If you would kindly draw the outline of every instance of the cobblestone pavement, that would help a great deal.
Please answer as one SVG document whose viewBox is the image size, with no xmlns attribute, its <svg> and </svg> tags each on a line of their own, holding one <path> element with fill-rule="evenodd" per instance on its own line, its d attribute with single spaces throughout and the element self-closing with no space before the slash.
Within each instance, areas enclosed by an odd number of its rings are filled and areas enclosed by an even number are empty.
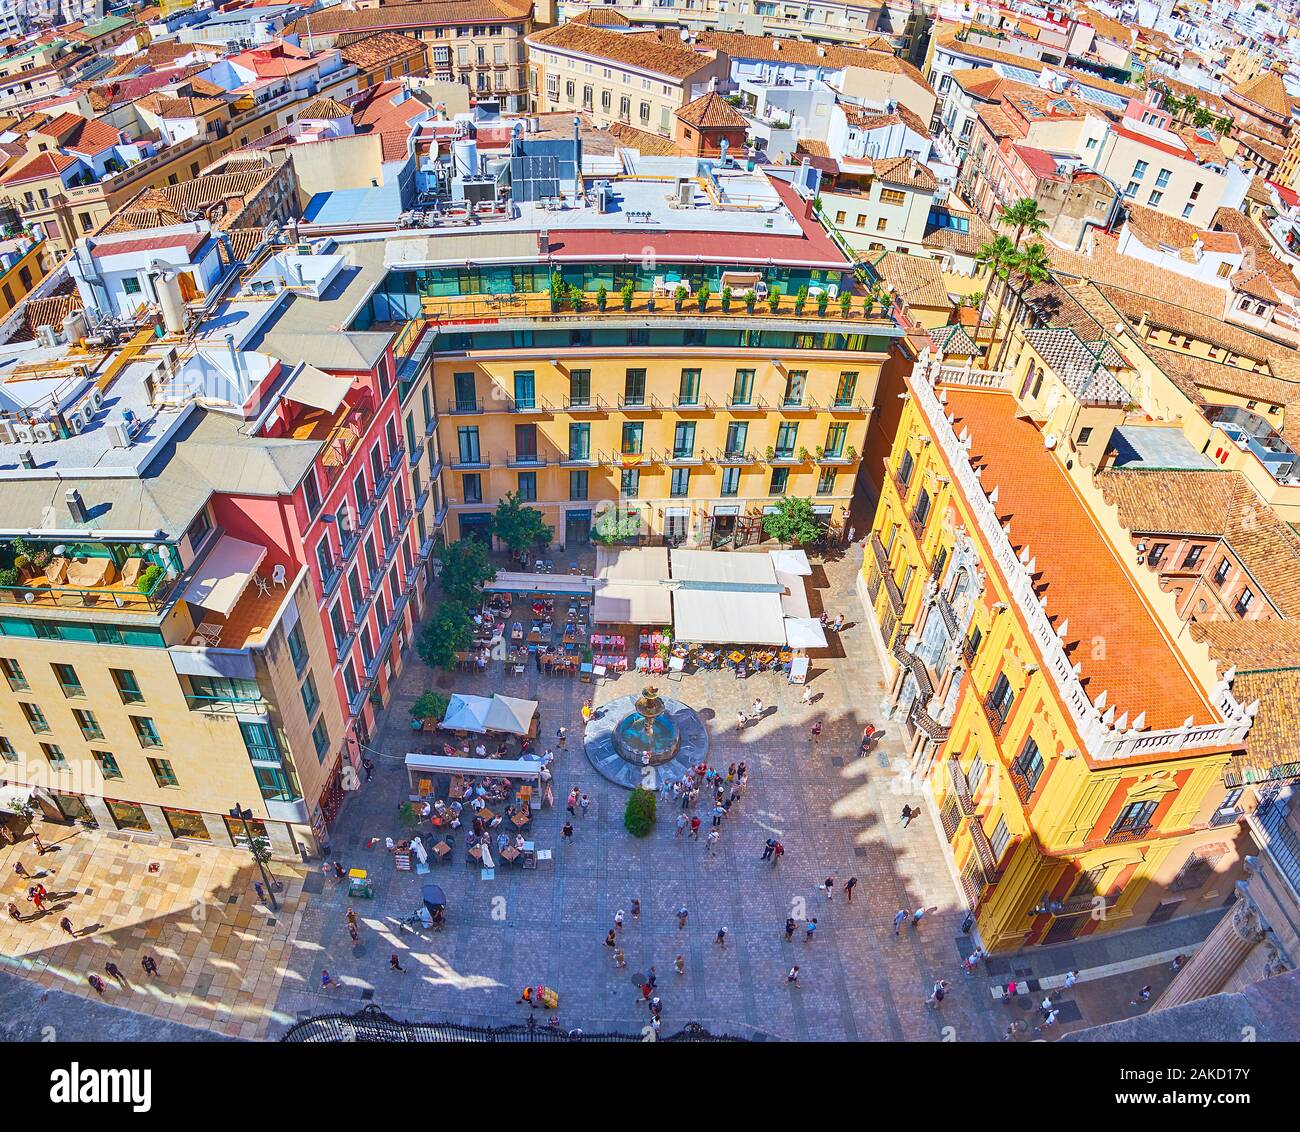
<svg viewBox="0 0 1300 1132">
<path fill-rule="evenodd" d="M 66 1035 L 83 1039 L 132 1040 L 193 1026 L 222 1036 L 252 1039 L 264 1037 L 284 1023 L 272 1010 L 301 908 L 304 868 L 275 861 L 269 868 L 283 885 L 278 913 L 257 898 L 252 884 L 259 874 L 247 851 L 189 843 L 151 844 L 102 830 L 89 831 L 46 824 L 40 831 L 50 850 L 38 857 L 27 839 L 0 852 L 0 904 L 16 903 L 24 916 L 20 922 L 0 916 L 0 968 L 23 979 L 38 996 L 33 1017 Z M 75 1001 L 98 1000 L 87 978 L 97 973 L 107 983 L 103 1003 L 130 1009 L 167 1024 L 156 1031 L 137 1025 L 123 1028 L 118 1011 L 75 1008 Z M 39 914 L 25 896 L 30 883 L 13 871 L 18 861 L 50 891 L 45 915 Z M 159 978 L 147 979 L 139 963 L 145 953 L 157 960 Z M 127 983 L 119 984 L 103 969 L 106 961 L 115 962 Z M 70 938 L 59 925 L 66 915 L 77 935 Z M 19 996 L 22 990 L 9 982 L 5 1000 Z"/>
<path fill-rule="evenodd" d="M 402 756 L 413 747 L 407 708 L 433 684 L 433 674 L 417 661 L 409 665 L 375 743 L 377 774 L 347 806 L 336 833 L 332 856 L 372 872 L 376 899 L 356 902 L 362 941 L 354 948 L 346 932 L 346 894 L 326 881 L 304 911 L 276 1012 L 281 1017 L 356 1010 L 370 1000 L 401 1019 L 450 1019 L 484 1023 L 518 1020 L 517 996 L 525 983 L 543 983 L 559 990 L 559 1023 L 591 1030 L 642 1026 L 636 976 L 655 966 L 667 1030 L 693 1020 L 720 1032 L 805 1040 L 991 1040 L 1004 1031 L 1006 1007 L 991 1001 L 987 979 L 964 978 L 959 964 L 960 908 L 933 829 L 924 819 L 904 828 L 899 820 L 908 780 L 888 767 L 902 747 L 894 734 L 870 760 L 855 758 L 861 727 L 879 708 L 882 677 L 852 592 L 861 549 L 814 571 L 814 613 L 820 597 L 851 622 L 825 661 L 813 663 L 814 706 L 799 705 L 800 690 L 773 673 L 738 681 L 729 673 L 696 673 L 669 687 L 709 721 L 714 766 L 745 759 L 751 769 L 749 789 L 724 820 L 718 851 L 675 835 L 672 805 L 663 805 L 655 833 L 639 842 L 621 827 L 626 792 L 600 779 L 575 744 L 556 756 L 557 807 L 535 819 L 531 836 L 556 859 L 533 872 L 500 868 L 487 880 L 457 851 L 427 877 L 445 889 L 450 907 L 446 932 L 425 937 L 397 930 L 397 921 L 417 908 L 422 876 L 395 870 L 382 846 L 367 850 L 369 839 L 400 835 L 395 811 L 407 792 Z M 544 677 L 531 669 L 524 676 L 456 675 L 452 688 L 480 694 L 498 690 L 541 700 L 542 734 L 549 740 L 561 724 L 581 733 L 580 707 L 593 688 L 573 679 Z M 642 902 L 639 921 L 628 916 L 621 942 L 629 966 L 620 971 L 603 941 L 617 911 L 635 898 Z M 575 784 L 594 799 L 589 815 L 576 817 L 574 841 L 561 845 L 565 793 Z M 628 673 L 595 689 L 596 704 L 639 690 L 641 678 Z M 900 908 L 927 908 L 919 929 L 894 936 L 892 917 Z M 764 718 L 738 734 L 735 715 L 758 695 L 767 706 Z M 760 861 L 764 839 L 775 834 L 788 849 L 779 867 Z M 935 978 L 954 984 L 940 1013 L 924 1003 Z M 801 921 L 793 943 L 783 941 L 786 916 Z M 851 875 L 860 881 L 850 905 L 839 886 Z M 339 986 L 320 991 L 320 968 L 327 967 Z M 801 985 L 787 989 L 785 972 L 797 962 Z M 803 941 L 808 916 L 819 921 L 814 941 Z M 688 928 L 679 931 L 674 909 L 689 908 Z M 829 874 L 837 882 L 830 902 L 819 886 Z M 391 952 L 398 951 L 405 974 L 388 970 Z M 713 942 L 720 927 L 728 928 L 725 951 Z M 816 719 L 824 723 L 819 742 L 810 737 Z M 673 972 L 678 954 L 685 958 L 685 975 Z"/>
</svg>

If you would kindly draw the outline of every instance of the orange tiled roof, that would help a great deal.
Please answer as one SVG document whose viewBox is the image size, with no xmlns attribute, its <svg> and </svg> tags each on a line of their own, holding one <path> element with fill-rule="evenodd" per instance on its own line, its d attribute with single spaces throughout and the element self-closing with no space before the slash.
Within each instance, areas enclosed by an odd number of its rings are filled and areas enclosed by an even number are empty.
<svg viewBox="0 0 1300 1132">
<path fill-rule="evenodd" d="M 746 127 L 746 119 L 720 95 L 711 91 L 687 104 L 677 111 L 676 117 L 683 122 L 700 129 L 721 128 L 737 129 Z"/>
<path fill-rule="evenodd" d="M 608 133 L 614 137 L 619 144 L 636 149 L 644 156 L 679 156 L 683 151 L 672 139 L 663 137 L 620 122 L 611 124 L 608 128 Z"/>
<path fill-rule="evenodd" d="M 933 173 L 913 157 L 905 156 L 886 158 L 873 162 L 874 175 L 881 181 L 893 185 L 899 185 L 922 192 L 934 192 L 938 187 L 938 182 Z"/>
<path fill-rule="evenodd" d="M 8 172 L 2 179 L 3 183 L 12 184 L 34 179 L 54 176 L 76 162 L 77 158 L 66 154 L 48 151 L 37 154 Z"/>
<path fill-rule="evenodd" d="M 698 33 L 693 42 L 699 47 L 718 49 L 732 59 L 753 59 L 775 62 L 787 61 L 804 65 L 836 68 L 852 66 L 904 75 L 925 89 L 932 89 L 922 74 L 915 66 L 887 51 L 862 47 L 812 43 L 788 38 L 706 30 Z M 677 37 L 679 33 L 674 29 L 661 32 L 662 37 Z"/>
<path fill-rule="evenodd" d="M 1282 117 L 1290 117 L 1290 99 L 1281 78 L 1276 72 L 1269 70 L 1244 83 L 1231 87 L 1232 92 Z"/>
<path fill-rule="evenodd" d="M 947 408 L 955 418 L 954 430 L 971 434 L 970 456 L 975 468 L 983 467 L 982 484 L 988 492 L 998 487 L 998 518 L 1010 524 L 1012 546 L 1018 551 L 1027 546 L 1037 565 L 1036 586 L 1048 599 L 1047 615 L 1056 626 L 1067 618 L 1066 654 L 1081 666 L 1081 680 L 1093 700 L 1104 690 L 1117 714 L 1145 712 L 1149 728 L 1178 728 L 1189 715 L 1200 723 L 1216 718 L 1204 695 L 1183 667 L 1171 641 L 1142 598 L 1112 546 L 1083 505 L 1063 469 L 1044 447 L 1038 428 L 1021 417 L 1015 399 L 1007 392 L 947 387 Z"/>
<path fill-rule="evenodd" d="M 1253 248 L 1255 253 L 1255 266 L 1263 270 L 1276 290 L 1300 299 L 1300 284 L 1288 266 L 1274 255 L 1267 237 L 1242 213 L 1236 209 L 1220 208 L 1215 214 L 1213 222 L 1218 229 L 1236 234 L 1246 246 Z"/>
<path fill-rule="evenodd" d="M 679 41 L 675 44 L 663 41 L 651 34 L 628 34 L 580 24 L 566 23 L 536 32 L 528 37 L 529 43 L 539 47 L 556 49 L 645 69 L 664 76 L 680 80 L 698 72 L 712 61 L 712 56 L 686 48 Z"/>
<path fill-rule="evenodd" d="M 344 61 L 365 69 L 372 68 L 414 53 L 423 53 L 425 49 L 423 44 L 418 38 L 391 31 L 381 31 L 356 34 L 340 35 L 334 43 Z"/>
</svg>

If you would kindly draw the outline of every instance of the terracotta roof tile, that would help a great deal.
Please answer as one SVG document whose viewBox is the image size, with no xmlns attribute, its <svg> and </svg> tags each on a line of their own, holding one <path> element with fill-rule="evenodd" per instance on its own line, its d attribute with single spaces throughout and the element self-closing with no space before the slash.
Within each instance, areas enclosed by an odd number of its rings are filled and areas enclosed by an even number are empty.
<svg viewBox="0 0 1300 1132">
<path fill-rule="evenodd" d="M 570 18 L 567 22 L 604 27 L 632 27 L 631 20 L 615 10 L 596 8 L 591 8 Z"/>
<path fill-rule="evenodd" d="M 928 257 L 908 255 L 895 252 L 885 252 L 874 265 L 877 270 L 905 304 L 939 308 L 950 308 L 952 304 L 938 261 Z"/>
<path fill-rule="evenodd" d="M 1290 99 L 1281 78 L 1276 72 L 1269 70 L 1246 82 L 1231 87 L 1231 92 L 1283 117 L 1290 117 Z"/>
<path fill-rule="evenodd" d="M 335 43 L 344 62 L 351 63 L 364 69 L 373 68 L 414 53 L 424 53 L 424 45 L 418 38 L 390 31 L 340 35 Z"/>
<path fill-rule="evenodd" d="M 1213 224 L 1221 230 L 1232 232 L 1238 236 L 1244 245 L 1254 249 L 1256 266 L 1264 271 L 1276 289 L 1295 298 L 1300 298 L 1300 286 L 1291 270 L 1272 251 L 1268 239 L 1249 218 L 1236 209 L 1220 208 L 1215 214 Z"/>
<path fill-rule="evenodd" d="M 78 159 L 70 155 L 52 151 L 47 151 L 35 155 L 8 172 L 0 181 L 6 184 L 13 184 L 44 177 L 52 177 L 76 163 Z"/>
<path fill-rule="evenodd" d="M 747 124 L 746 119 L 720 95 L 711 91 L 687 104 L 677 111 L 676 117 L 683 122 L 700 129 L 720 128 L 725 129 L 744 129 Z"/>
<path fill-rule="evenodd" d="M 997 514 L 1010 525 L 1012 544 L 1017 551 L 1027 546 L 1036 561 L 1038 591 L 1049 596 L 1048 614 L 1055 625 L 1067 619 L 1066 654 L 1081 666 L 1081 678 L 1091 698 L 1105 691 L 1117 714 L 1145 712 L 1148 726 L 1154 729 L 1179 727 L 1189 715 L 1200 723 L 1216 718 L 1205 696 L 1186 672 L 1169 637 L 1145 603 L 1111 543 L 1096 524 L 1056 459 L 1045 449 L 1038 429 L 1020 416 L 1016 400 L 1005 391 L 990 392 L 946 386 L 947 408 L 955 418 L 954 429 L 971 435 L 970 459 L 981 472 L 984 489 L 998 488 Z M 1104 651 L 1089 645 L 1104 640 Z"/>
<path fill-rule="evenodd" d="M 899 185 L 921 192 L 935 192 L 938 187 L 937 179 L 929 169 L 909 155 L 878 160 L 873 162 L 874 175 L 878 180 L 893 185 Z"/>
<path fill-rule="evenodd" d="M 579 24 L 566 23 L 534 33 L 528 37 L 529 44 L 544 48 L 552 48 L 641 68 L 680 81 L 709 65 L 711 57 L 678 44 L 674 46 L 651 34 L 627 34 Z"/>
<path fill-rule="evenodd" d="M 925 89 L 932 89 L 920 71 L 913 65 L 895 55 L 892 50 L 870 49 L 859 46 L 843 46 L 832 44 L 819 44 L 787 38 L 718 31 L 700 31 L 693 42 L 699 47 L 719 49 L 731 59 L 752 59 L 773 62 L 788 61 L 805 65 L 838 68 L 852 66 L 904 75 Z M 665 33 L 675 36 L 676 30 Z"/>
<path fill-rule="evenodd" d="M 319 97 L 303 107 L 298 116 L 300 120 L 326 120 L 351 118 L 352 111 L 331 97 Z"/>
<path fill-rule="evenodd" d="M 421 2 L 384 4 L 379 7 L 356 10 L 336 6 L 311 14 L 310 21 L 312 33 L 318 36 L 356 31 L 464 25 L 492 24 L 525 20 L 532 10 L 532 4 L 527 0 L 515 3 L 510 0 L 421 0 Z M 286 33 L 306 35 L 307 21 L 304 17 L 285 27 Z"/>
<path fill-rule="evenodd" d="M 625 123 L 613 123 L 608 128 L 608 132 L 621 144 L 631 148 L 636 148 L 643 156 L 678 156 L 684 151 L 670 138 L 640 130 Z"/>
</svg>

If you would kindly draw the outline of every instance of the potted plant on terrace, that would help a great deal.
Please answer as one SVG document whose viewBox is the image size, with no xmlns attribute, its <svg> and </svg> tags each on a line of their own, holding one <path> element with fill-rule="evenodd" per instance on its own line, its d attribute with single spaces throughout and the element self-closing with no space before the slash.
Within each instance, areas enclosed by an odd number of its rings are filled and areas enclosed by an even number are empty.
<svg viewBox="0 0 1300 1132">
<path fill-rule="evenodd" d="M 757 301 L 757 295 L 752 289 L 745 293 L 744 300 L 746 309 L 749 314 L 753 314 Z"/>
<path fill-rule="evenodd" d="M 808 296 L 808 289 L 807 285 L 801 285 L 798 289 L 794 301 L 794 310 L 796 315 L 802 315 Z"/>
<path fill-rule="evenodd" d="M 721 308 L 724 313 L 730 310 L 732 298 L 732 288 L 724 286 L 721 292 Z"/>
<path fill-rule="evenodd" d="M 767 300 L 770 312 L 774 315 L 778 312 L 781 298 L 780 288 L 774 287 L 770 291 Z"/>
<path fill-rule="evenodd" d="M 561 310 L 567 289 L 560 272 L 554 270 L 550 279 L 550 300 L 552 313 Z"/>
<path fill-rule="evenodd" d="M 848 290 L 840 294 L 839 302 L 841 311 L 841 316 L 846 319 L 850 316 L 852 297 Z"/>
<path fill-rule="evenodd" d="M 687 287 L 679 284 L 674 293 L 674 306 L 676 312 L 682 312 L 684 302 L 689 293 Z"/>
<path fill-rule="evenodd" d="M 824 317 L 828 308 L 829 298 L 828 291 L 822 290 L 817 297 L 816 303 L 818 315 Z"/>
<path fill-rule="evenodd" d="M 705 312 L 711 295 L 711 291 L 707 284 L 702 284 L 697 293 L 697 298 L 698 308 L 701 313 Z"/>
<path fill-rule="evenodd" d="M 596 303 L 598 310 L 603 313 L 606 309 L 608 294 L 606 286 L 602 283 L 598 288 L 596 295 Z"/>
<path fill-rule="evenodd" d="M 634 299 L 634 284 L 629 280 L 621 289 L 622 302 L 624 311 L 631 311 Z"/>
</svg>

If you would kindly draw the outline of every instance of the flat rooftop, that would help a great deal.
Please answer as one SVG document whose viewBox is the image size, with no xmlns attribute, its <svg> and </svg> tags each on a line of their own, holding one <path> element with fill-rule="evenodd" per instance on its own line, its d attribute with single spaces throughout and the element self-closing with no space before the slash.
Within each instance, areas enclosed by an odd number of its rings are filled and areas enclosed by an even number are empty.
<svg viewBox="0 0 1300 1132">
<path fill-rule="evenodd" d="M 947 386 L 947 409 L 955 417 L 954 432 L 970 431 L 970 456 L 987 490 L 998 489 L 997 514 L 1003 523 L 1010 522 L 1012 546 L 1018 551 L 1027 546 L 1037 565 L 1036 589 L 1048 599 L 1047 613 L 1054 626 L 1069 618 L 1065 645 L 1070 661 L 1080 663 L 1083 684 L 1091 700 L 1106 692 L 1108 705 L 1132 719 L 1144 711 L 1150 729 L 1178 728 L 1188 716 L 1200 725 L 1220 718 L 1182 663 L 1172 643 L 1060 465 L 1044 447 L 1039 429 L 1019 416 L 1016 400 L 1009 392 Z"/>
</svg>

